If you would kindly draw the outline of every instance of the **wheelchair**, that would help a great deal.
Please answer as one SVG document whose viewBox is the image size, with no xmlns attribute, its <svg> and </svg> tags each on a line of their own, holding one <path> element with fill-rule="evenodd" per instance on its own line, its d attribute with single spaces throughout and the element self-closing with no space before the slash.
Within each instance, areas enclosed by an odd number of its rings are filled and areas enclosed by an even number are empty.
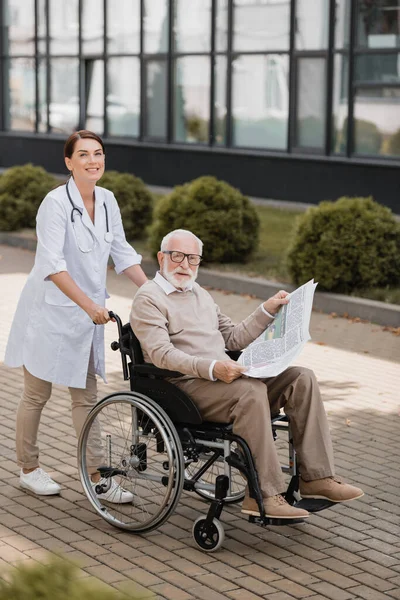
<svg viewBox="0 0 400 600">
<path fill-rule="evenodd" d="M 118 340 L 111 344 L 112 349 L 121 353 L 123 378 L 130 381 L 130 390 L 110 394 L 98 402 L 88 415 L 78 442 L 78 462 L 81 481 L 89 502 L 97 513 L 113 526 L 135 533 L 145 533 L 161 526 L 174 512 L 183 491 L 194 492 L 209 503 L 208 515 L 197 518 L 192 529 L 194 541 L 201 550 L 211 552 L 218 550 L 224 542 L 224 529 L 219 519 L 224 505 L 243 501 L 247 485 L 251 497 L 256 499 L 260 513 L 259 517 L 249 516 L 249 521 L 261 526 L 300 523 L 303 519 L 272 519 L 265 516 L 263 501 L 253 457 L 246 441 L 233 433 L 232 424 L 204 422 L 194 402 L 169 380 L 181 376 L 179 372 L 165 370 L 144 362 L 140 344 L 129 324 L 123 325 L 118 315 L 110 312 L 118 327 Z M 286 500 L 311 512 L 316 512 L 333 505 L 328 500 L 301 500 L 299 494 L 299 480 L 295 450 L 293 446 L 290 424 L 286 416 L 280 413 L 272 417 L 271 424 L 275 440 L 280 430 L 288 437 L 289 463 L 281 469 L 291 477 L 285 496 Z M 88 444 L 92 449 L 91 439 L 105 457 L 105 464 L 97 467 L 102 480 L 96 485 L 92 484 L 88 467 Z M 124 489 L 133 494 L 133 500 L 125 504 L 115 504 L 102 499 L 102 493 L 110 491 L 112 478 Z M 237 359 L 241 352 L 229 353 L 230 358 Z"/>
</svg>

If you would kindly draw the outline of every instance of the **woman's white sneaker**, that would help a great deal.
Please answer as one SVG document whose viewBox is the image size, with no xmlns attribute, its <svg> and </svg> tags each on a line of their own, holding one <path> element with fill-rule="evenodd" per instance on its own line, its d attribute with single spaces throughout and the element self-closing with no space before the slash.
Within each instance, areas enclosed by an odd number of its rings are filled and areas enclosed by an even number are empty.
<svg viewBox="0 0 400 600">
<path fill-rule="evenodd" d="M 116 483 L 114 479 L 111 479 L 111 484 L 110 488 L 106 491 L 98 493 L 98 491 L 102 485 L 107 486 L 110 481 L 106 478 L 102 478 L 96 482 L 92 482 L 92 487 L 95 491 L 96 495 L 100 500 L 105 501 L 112 503 L 121 504 L 132 502 L 134 498 L 133 494 L 122 487 Z"/>
<path fill-rule="evenodd" d="M 51 478 L 42 468 L 36 468 L 35 470 L 25 474 L 21 468 L 20 475 L 20 487 L 27 489 L 38 495 L 56 495 L 61 493 L 61 486 L 53 480 Z"/>
</svg>

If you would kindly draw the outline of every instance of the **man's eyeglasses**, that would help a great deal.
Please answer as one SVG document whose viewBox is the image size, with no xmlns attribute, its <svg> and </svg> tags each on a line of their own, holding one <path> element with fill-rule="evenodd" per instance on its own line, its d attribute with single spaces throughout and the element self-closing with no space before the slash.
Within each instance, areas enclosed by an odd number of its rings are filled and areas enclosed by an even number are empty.
<svg viewBox="0 0 400 600">
<path fill-rule="evenodd" d="M 202 256 L 195 254 L 187 254 L 182 252 L 176 251 L 163 251 L 164 254 L 169 254 L 172 262 L 178 263 L 182 263 L 186 257 L 188 259 L 188 263 L 193 266 L 198 266 L 202 260 Z"/>
</svg>

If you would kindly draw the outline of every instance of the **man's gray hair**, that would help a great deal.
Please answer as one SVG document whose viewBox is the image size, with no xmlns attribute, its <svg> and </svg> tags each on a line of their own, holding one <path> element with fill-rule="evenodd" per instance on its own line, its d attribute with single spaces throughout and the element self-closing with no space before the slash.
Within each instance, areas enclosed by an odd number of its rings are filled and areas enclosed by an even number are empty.
<svg viewBox="0 0 400 600">
<path fill-rule="evenodd" d="M 160 248 L 162 252 L 168 249 L 168 244 L 170 239 L 174 237 L 181 236 L 189 236 L 193 238 L 198 242 L 199 248 L 199 253 L 202 254 L 203 246 L 203 242 L 195 235 L 191 231 L 182 229 L 177 229 L 168 233 L 163 239 L 161 243 L 161 247 Z"/>
</svg>

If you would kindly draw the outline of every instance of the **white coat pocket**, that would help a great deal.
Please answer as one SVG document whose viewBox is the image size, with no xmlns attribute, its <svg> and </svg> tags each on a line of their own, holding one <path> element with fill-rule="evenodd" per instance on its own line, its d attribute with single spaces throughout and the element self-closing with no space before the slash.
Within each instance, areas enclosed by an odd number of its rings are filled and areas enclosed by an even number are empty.
<svg viewBox="0 0 400 600">
<path fill-rule="evenodd" d="M 50 305 L 70 307 L 77 306 L 75 302 L 74 302 L 63 293 L 55 284 L 51 282 L 53 287 L 48 287 L 45 292 L 45 302 Z"/>
</svg>

